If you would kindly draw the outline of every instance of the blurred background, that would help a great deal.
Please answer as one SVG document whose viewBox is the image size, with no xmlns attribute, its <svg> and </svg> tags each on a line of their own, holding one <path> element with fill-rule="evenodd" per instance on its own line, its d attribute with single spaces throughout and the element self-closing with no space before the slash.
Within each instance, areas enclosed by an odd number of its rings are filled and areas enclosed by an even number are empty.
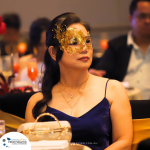
<svg viewBox="0 0 150 150">
<path fill-rule="evenodd" d="M 130 28 L 129 22 L 128 19 L 128 12 L 129 4 L 132 0 L 41 0 L 27 0 L 23 1 L 17 0 L 10 1 L 12 0 L 0 0 L 0 15 L 2 15 L 6 13 L 16 13 L 20 16 L 21 22 L 21 37 L 25 40 L 29 39 L 28 38 L 29 29 L 32 22 L 37 19 L 43 17 L 49 18 L 51 20 L 58 15 L 65 12 L 73 12 L 79 15 L 83 21 L 84 21 L 88 22 L 91 26 L 92 30 L 91 31 L 92 40 L 94 49 L 94 55 L 100 56 L 98 54 L 101 50 L 99 43 L 100 39 L 107 39 L 109 40 L 121 34 L 126 33 Z"/>
<path fill-rule="evenodd" d="M 6 126 L 6 132 L 14 131 L 18 128 L 20 124 L 24 123 L 26 105 L 30 97 L 36 92 L 41 90 L 41 80 L 45 69 L 43 64 L 44 56 L 46 49 L 46 32 L 47 26 L 52 19 L 61 14 L 67 12 L 74 12 L 85 22 L 89 23 L 91 27 L 91 34 L 93 49 L 93 61 L 90 69 L 95 67 L 103 54 L 108 47 L 108 41 L 120 35 L 127 34 L 130 29 L 131 29 L 128 17 L 129 13 L 129 6 L 132 0 L 0 0 L 0 27 L 2 23 L 1 15 L 6 21 L 13 17 L 4 17 L 5 14 L 17 14 L 19 18 L 15 16 L 12 20 L 12 25 L 4 28 L 2 33 L 1 27 L 0 30 L 0 120 L 5 120 Z M 137 57 L 141 56 L 139 61 L 133 58 L 132 62 L 137 61 L 133 64 L 136 71 L 135 72 L 131 65 L 131 74 L 132 78 L 130 82 L 134 81 L 132 86 L 128 81 L 123 83 L 124 87 L 125 87 L 131 104 L 132 112 L 134 135 L 133 146 L 133 150 L 135 150 L 138 143 L 142 140 L 150 137 L 150 99 L 150 82 L 149 77 L 150 71 L 149 66 L 150 63 L 149 58 L 145 59 L 142 54 Z M 124 64 L 127 65 L 128 61 L 124 62 L 125 58 L 129 58 L 127 50 L 127 55 L 122 55 L 126 52 L 127 45 L 121 45 L 118 50 L 122 50 L 122 46 L 125 47 L 117 56 L 113 65 L 111 64 L 113 59 L 111 61 L 112 55 L 108 58 L 109 62 L 105 64 L 108 68 L 113 66 L 117 67 L 109 74 L 113 72 L 117 77 L 124 72 Z M 140 16 L 133 17 L 133 21 L 137 17 L 139 17 L 140 22 L 142 22 L 141 27 L 144 25 L 144 19 L 150 26 L 150 18 L 148 13 L 148 20 L 147 17 L 140 18 Z M 97 68 L 100 70 L 94 74 L 104 75 L 106 72 L 105 69 Z M 148 97 L 142 98 L 141 90 L 148 92 Z M 5 134 L 5 125 L 2 131 L 4 131 L 1 135 Z M 134 48 L 130 47 L 130 52 L 134 50 Z M 4 22 L 10 25 L 9 21 Z M 137 27 L 137 23 L 135 23 L 135 28 Z M 105 71 L 105 73 L 102 74 L 101 71 Z M 117 50 L 113 57 L 116 56 Z M 12 118 L 11 114 L 13 114 L 13 120 Z M 133 43 L 129 44 L 133 46 Z M 147 57 L 150 57 L 149 53 Z M 19 115 L 20 119 L 17 119 Z M 148 120 L 143 120 L 148 118 Z M 111 47 L 109 51 L 111 51 Z M 133 73 L 135 77 L 134 79 Z"/>
<path fill-rule="evenodd" d="M 37 60 L 38 72 L 35 79 L 39 80 L 37 77 L 41 76 L 41 70 L 43 63 L 44 54 L 46 49 L 45 44 L 45 37 L 43 37 L 45 33 L 42 35 L 50 21 L 57 16 L 63 13 L 68 12 L 73 12 L 77 14 L 83 21 L 89 23 L 91 27 L 91 34 L 93 49 L 93 62 L 90 68 L 94 68 L 97 61 L 103 54 L 107 48 L 107 42 L 115 37 L 119 36 L 117 35 L 127 34 L 130 29 L 130 26 L 128 18 L 129 10 L 129 5 L 132 0 L 41 0 L 26 0 L 22 1 L 18 0 L 0 0 L 0 15 L 4 20 L 6 24 L 7 32 L 2 37 L 1 44 L 1 56 L 5 56 L 0 61 L 2 65 L 0 65 L 3 75 L 7 78 L 12 75 L 12 60 L 13 58 L 13 71 L 15 75 L 15 81 L 25 81 L 29 85 L 31 84 L 31 80 L 29 79 L 27 63 L 30 58 L 35 57 Z M 10 55 L 13 51 L 14 55 L 18 49 L 20 60 L 17 55 L 12 56 Z M 11 17 L 5 15 L 14 14 L 18 15 L 19 19 L 15 16 Z M 10 19 L 12 22 L 12 26 L 8 27 Z M 39 36 L 39 40 L 35 41 L 37 36 Z M 11 40 L 7 42 L 8 36 Z M 38 20 L 44 17 L 44 20 Z M 27 57 L 21 57 L 25 55 Z M 15 85 L 12 86 L 15 87 Z"/>
</svg>

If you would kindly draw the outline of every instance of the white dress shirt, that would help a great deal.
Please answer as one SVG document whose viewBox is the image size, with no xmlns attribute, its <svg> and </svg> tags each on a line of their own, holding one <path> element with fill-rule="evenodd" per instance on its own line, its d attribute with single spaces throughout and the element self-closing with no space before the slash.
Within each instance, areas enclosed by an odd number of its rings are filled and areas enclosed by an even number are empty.
<svg viewBox="0 0 150 150">
<path fill-rule="evenodd" d="M 128 34 L 127 41 L 127 45 L 132 45 L 133 47 L 132 49 L 130 58 L 129 63 L 127 70 L 127 73 L 124 78 L 124 81 L 129 83 L 129 86 L 133 87 L 138 88 L 141 90 L 143 99 L 150 99 L 150 44 L 145 55 L 144 56 L 139 46 L 135 43 L 133 39 L 132 33 L 131 30 Z"/>
</svg>

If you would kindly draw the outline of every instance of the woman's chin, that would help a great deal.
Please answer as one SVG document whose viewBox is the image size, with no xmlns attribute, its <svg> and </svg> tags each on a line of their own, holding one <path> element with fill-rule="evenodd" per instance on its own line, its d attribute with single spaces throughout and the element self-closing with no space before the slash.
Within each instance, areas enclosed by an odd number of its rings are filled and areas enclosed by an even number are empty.
<svg viewBox="0 0 150 150">
<path fill-rule="evenodd" d="M 84 66 L 80 66 L 76 69 L 83 70 L 88 70 L 90 66 L 91 65 L 86 65 Z"/>
</svg>

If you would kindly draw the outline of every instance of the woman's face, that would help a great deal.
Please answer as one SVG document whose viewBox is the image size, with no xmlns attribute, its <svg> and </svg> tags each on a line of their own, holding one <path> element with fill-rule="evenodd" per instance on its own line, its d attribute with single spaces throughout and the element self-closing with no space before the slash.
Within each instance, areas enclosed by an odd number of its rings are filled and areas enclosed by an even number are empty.
<svg viewBox="0 0 150 150">
<path fill-rule="evenodd" d="M 62 45 L 65 47 L 66 47 L 63 52 L 63 54 L 61 59 L 59 62 L 60 70 L 61 68 L 61 66 L 76 69 L 85 70 L 89 68 L 92 62 L 93 50 L 90 36 L 88 32 L 85 27 L 81 24 L 80 23 L 76 23 L 69 26 L 67 30 L 67 37 L 64 38 L 67 39 L 67 45 Z M 73 50 L 73 54 L 72 52 Z"/>
</svg>

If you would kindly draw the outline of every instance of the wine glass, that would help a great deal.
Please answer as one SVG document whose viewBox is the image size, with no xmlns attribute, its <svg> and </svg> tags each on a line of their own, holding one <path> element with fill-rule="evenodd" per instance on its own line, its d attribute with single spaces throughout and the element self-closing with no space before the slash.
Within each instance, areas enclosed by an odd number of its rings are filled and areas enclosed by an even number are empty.
<svg viewBox="0 0 150 150">
<path fill-rule="evenodd" d="M 5 133 L 5 121 L 4 120 L 0 120 L 0 139 Z"/>
<path fill-rule="evenodd" d="M 27 66 L 28 70 L 28 76 L 32 82 L 32 86 L 34 87 L 35 83 L 35 79 L 36 79 L 38 75 L 37 62 L 36 58 L 31 58 L 33 59 L 28 60 Z"/>
<path fill-rule="evenodd" d="M 14 53 L 13 62 L 13 70 L 16 78 L 17 75 L 18 77 L 18 72 L 20 68 L 20 65 L 19 56 L 17 52 L 15 55 Z"/>
</svg>

